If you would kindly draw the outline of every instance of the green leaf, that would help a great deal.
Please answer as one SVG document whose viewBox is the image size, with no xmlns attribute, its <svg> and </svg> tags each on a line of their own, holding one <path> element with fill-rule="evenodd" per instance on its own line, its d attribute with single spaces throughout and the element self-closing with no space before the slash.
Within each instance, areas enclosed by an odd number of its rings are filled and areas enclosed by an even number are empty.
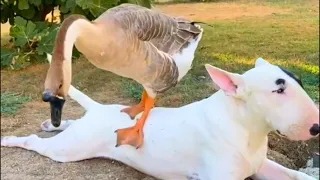
<svg viewBox="0 0 320 180">
<path fill-rule="evenodd" d="M 73 10 L 74 8 L 75 10 L 76 4 L 75 0 L 66 0 L 66 1 L 60 8 L 60 12 L 64 13 L 68 13 L 68 12 Z"/>
<path fill-rule="evenodd" d="M 92 1 L 91 3 L 92 0 L 91 1 L 85 0 L 75 0 L 76 4 L 82 8 L 83 9 L 87 9 L 91 7 L 92 7 Z"/>
<path fill-rule="evenodd" d="M 76 4 L 76 1 L 74 0 L 66 0 L 65 6 L 67 7 L 65 8 L 71 9 L 75 8 Z"/>
<path fill-rule="evenodd" d="M 16 70 L 24 68 L 30 65 L 31 64 L 30 61 L 30 57 L 26 55 L 20 55 L 16 58 L 15 58 L 11 66 L 11 68 L 15 69 Z"/>
<path fill-rule="evenodd" d="M 138 3 L 137 4 L 144 7 L 151 8 L 151 2 L 150 1 L 152 0 L 136 0 Z"/>
<path fill-rule="evenodd" d="M 60 10 L 60 13 L 64 13 L 64 14 L 69 12 L 70 11 L 69 7 L 68 9 L 64 3 L 63 6 L 62 4 L 59 10 Z"/>
<path fill-rule="evenodd" d="M 90 8 L 90 12 L 96 17 L 100 16 L 103 13 L 110 8 L 114 7 L 115 6 L 116 6 L 119 1 L 120 0 L 107 0 L 109 1 L 103 0 L 92 0 L 92 4 Z"/>
<path fill-rule="evenodd" d="M 17 51 L 14 49 L 1 47 L 1 67 L 5 67 L 10 65 L 12 62 L 14 56 L 18 55 Z"/>
<path fill-rule="evenodd" d="M 9 35 L 15 38 L 15 45 L 22 47 L 23 46 L 28 42 L 28 40 L 26 36 L 24 30 L 26 29 L 22 26 L 13 26 L 10 28 L 10 32 Z"/>
<path fill-rule="evenodd" d="M 43 37 L 40 41 L 37 48 L 36 49 L 39 55 L 43 55 L 44 53 L 48 53 L 52 54 L 52 53 L 54 46 L 55 41 L 54 41 L 56 37 L 58 30 L 59 32 L 59 27 L 57 27 L 50 31 L 50 33 L 48 35 Z"/>
<path fill-rule="evenodd" d="M 18 3 L 18 8 L 21 10 L 28 9 L 29 7 L 28 0 L 19 0 Z"/>
<path fill-rule="evenodd" d="M 15 20 L 15 25 L 24 26 L 27 24 L 27 20 L 26 20 L 19 16 L 17 16 L 16 18 L 15 16 L 14 22 Z"/>
<path fill-rule="evenodd" d="M 27 26 L 25 31 L 26 35 L 29 39 L 31 39 L 37 34 L 38 30 L 36 30 L 36 26 L 32 21 L 28 21 Z"/>
<path fill-rule="evenodd" d="M 39 32 L 44 30 L 48 28 L 48 26 L 46 22 L 44 22 L 38 21 L 40 22 L 35 22 L 36 28 Z"/>
<path fill-rule="evenodd" d="M 41 0 L 29 0 L 30 4 L 32 4 L 38 7 L 39 6 L 41 5 Z"/>
<path fill-rule="evenodd" d="M 27 26 L 15 25 L 10 28 L 10 36 L 14 37 L 15 39 L 15 44 L 18 46 L 22 47 L 26 44 L 33 39 L 33 38 L 37 33 L 36 26 L 33 22 L 29 21 L 28 21 L 26 25 Z"/>
<path fill-rule="evenodd" d="M 35 12 L 36 12 L 34 7 L 30 6 L 30 8 L 23 10 L 22 10 L 18 12 L 20 16 L 21 15 L 24 19 L 28 19 L 29 20 L 33 18 L 35 14 Z"/>
<path fill-rule="evenodd" d="M 53 23 L 55 24 L 51 24 L 51 26 L 50 26 L 48 31 L 51 32 L 52 31 L 56 31 L 55 34 L 58 30 L 59 32 L 60 26 L 61 25 L 57 24 Z"/>
</svg>

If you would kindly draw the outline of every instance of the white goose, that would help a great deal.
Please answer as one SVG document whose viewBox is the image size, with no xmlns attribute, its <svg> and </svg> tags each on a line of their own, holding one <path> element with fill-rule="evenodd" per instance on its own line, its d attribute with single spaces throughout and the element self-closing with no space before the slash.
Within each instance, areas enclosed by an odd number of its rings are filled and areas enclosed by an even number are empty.
<svg viewBox="0 0 320 180">
<path fill-rule="evenodd" d="M 101 69 L 107 70 L 124 77 L 130 78 L 138 82 L 145 88 L 140 103 L 136 105 L 122 110 L 132 118 L 143 111 L 142 117 L 137 122 L 135 126 L 117 130 L 117 146 L 127 144 L 134 146 L 138 148 L 143 144 L 143 127 L 150 111 L 154 105 L 154 100 L 157 94 L 163 92 L 172 87 L 185 76 L 191 67 L 195 52 L 202 37 L 203 29 L 199 26 L 190 21 L 180 18 L 176 18 L 139 6 L 131 4 L 122 4 L 122 5 L 109 9 L 95 20 L 91 22 L 81 15 L 72 15 L 65 19 L 57 36 L 53 56 L 53 60 L 47 73 L 45 84 L 45 90 L 43 94 L 43 100 L 51 103 L 51 117 L 53 125 L 59 126 L 61 121 L 61 111 L 71 83 L 71 66 L 72 50 L 74 45 L 92 64 Z"/>
</svg>

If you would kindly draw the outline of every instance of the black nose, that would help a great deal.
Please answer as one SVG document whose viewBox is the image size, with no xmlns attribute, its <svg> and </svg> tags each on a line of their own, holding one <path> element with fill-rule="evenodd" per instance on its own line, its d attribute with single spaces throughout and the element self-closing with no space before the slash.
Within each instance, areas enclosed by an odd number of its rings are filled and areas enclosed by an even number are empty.
<svg viewBox="0 0 320 180">
<path fill-rule="evenodd" d="M 309 129 L 311 130 L 309 130 L 311 135 L 313 136 L 317 136 L 320 132 L 320 128 L 319 124 L 313 124 L 313 126 Z"/>
<path fill-rule="evenodd" d="M 46 102 L 50 102 L 52 100 L 53 94 L 50 92 L 44 92 L 42 98 L 43 101 Z"/>
</svg>

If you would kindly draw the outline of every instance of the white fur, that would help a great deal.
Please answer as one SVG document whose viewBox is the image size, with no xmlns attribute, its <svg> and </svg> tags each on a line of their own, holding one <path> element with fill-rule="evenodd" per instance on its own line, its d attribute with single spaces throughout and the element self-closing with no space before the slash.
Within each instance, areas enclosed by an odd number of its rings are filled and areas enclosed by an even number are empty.
<svg viewBox="0 0 320 180">
<path fill-rule="evenodd" d="M 189 179 L 212 180 L 240 180 L 250 176 L 256 179 L 263 180 L 267 179 L 274 180 L 313 180 L 315 179 L 303 173 L 286 168 L 272 161 L 267 159 L 267 133 L 276 129 L 277 120 L 284 121 L 286 128 L 297 122 L 280 116 L 286 112 L 277 115 L 277 119 L 265 119 L 269 112 L 262 110 L 263 107 L 268 108 L 269 104 L 265 101 L 257 102 L 260 106 L 256 108 L 253 99 L 261 93 L 257 87 L 250 84 L 252 80 L 263 87 L 262 90 L 269 88 L 273 89 L 273 84 L 269 84 L 267 80 L 275 78 L 264 73 L 267 78 L 260 82 L 252 77 L 265 69 L 257 67 L 250 70 L 242 76 L 246 85 L 243 95 L 236 98 L 227 95 L 221 90 L 206 99 L 178 108 L 168 108 L 156 107 L 152 109 L 144 128 L 144 145 L 138 150 L 131 146 L 125 145 L 116 148 L 116 129 L 128 127 L 136 124 L 125 114 L 120 112 L 125 106 L 117 104 L 105 105 L 97 103 L 81 92 L 71 86 L 69 94 L 73 99 L 86 106 L 87 111 L 85 115 L 76 121 L 63 121 L 60 128 L 53 128 L 48 119 L 40 126 L 44 131 L 64 130 L 52 138 L 41 138 L 35 135 L 24 137 L 5 136 L 1 138 L 1 146 L 14 147 L 19 147 L 38 152 L 40 154 L 60 162 L 69 162 L 98 157 L 111 158 L 122 162 L 138 170 L 158 178 L 168 180 L 185 180 Z M 302 93 L 291 97 L 296 100 L 289 102 L 294 104 L 303 103 L 313 109 L 308 103 L 310 98 Z M 319 117 L 315 119 L 307 119 L 294 112 L 302 124 L 319 121 Z M 282 76 L 289 80 L 281 71 L 277 71 L 278 76 Z M 300 134 L 302 130 L 288 134 L 295 138 L 295 133 Z M 319 110 L 315 111 L 310 111 L 311 115 L 319 114 Z M 290 107 L 292 105 L 284 103 L 284 106 Z M 286 113 L 293 113 L 289 108 Z M 268 70 L 273 71 L 271 64 Z M 291 88 L 299 89 L 298 85 Z M 272 97 L 270 102 L 274 103 Z M 269 122 L 272 121 L 275 127 Z"/>
<path fill-rule="evenodd" d="M 190 45 L 181 51 L 183 52 L 173 55 L 174 62 L 175 61 L 178 68 L 179 74 L 178 81 L 180 81 L 187 73 L 191 68 L 195 53 L 199 43 L 202 38 L 203 32 L 203 29 L 198 25 L 194 25 L 197 27 L 202 31 L 197 37 L 198 38 L 190 40 Z"/>
</svg>

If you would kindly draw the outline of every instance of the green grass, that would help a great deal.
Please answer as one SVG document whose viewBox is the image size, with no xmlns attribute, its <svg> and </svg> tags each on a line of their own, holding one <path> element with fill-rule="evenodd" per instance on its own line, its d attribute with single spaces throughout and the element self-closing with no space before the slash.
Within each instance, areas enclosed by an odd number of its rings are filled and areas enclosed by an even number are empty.
<svg viewBox="0 0 320 180">
<path fill-rule="evenodd" d="M 311 1 L 297 0 L 289 0 L 285 1 L 275 0 L 239 0 L 238 3 L 255 3 L 261 5 L 269 6 L 281 9 L 285 8 L 285 14 L 274 14 L 262 17 L 243 17 L 234 19 L 220 20 L 209 22 L 213 27 L 203 25 L 205 32 L 202 40 L 198 48 L 192 69 L 189 72 L 176 87 L 172 88 L 160 96 L 157 102 L 158 106 L 176 107 L 202 99 L 209 96 L 214 92 L 211 81 L 203 65 L 208 63 L 232 72 L 242 73 L 254 67 L 254 62 L 258 57 L 262 57 L 272 63 L 280 65 L 288 69 L 301 77 L 308 94 L 316 101 L 319 102 L 319 17 L 318 3 L 314 6 Z M 101 92 L 100 96 L 107 96 L 116 94 L 120 97 L 114 97 L 114 102 L 122 103 L 123 98 L 131 98 L 139 102 L 142 91 L 142 86 L 135 82 L 97 68 L 83 58 L 73 63 L 73 79 L 72 84 L 78 87 L 89 95 L 94 92 Z M 31 97 L 35 100 L 40 100 L 42 90 L 48 65 L 42 65 L 40 66 L 33 66 L 28 69 L 15 72 L 9 71 L 2 71 L 1 84 L 2 91 L 21 93 Z"/>
<path fill-rule="evenodd" d="M 7 93 L 1 93 L 1 114 L 6 115 L 15 115 L 19 108 L 25 103 L 31 100 L 31 98 L 19 95 L 14 93 L 10 93 L 6 92 Z"/>
<path fill-rule="evenodd" d="M 170 101 L 170 98 L 178 99 L 179 104 L 186 104 L 208 96 L 213 93 L 212 87 L 208 89 L 209 79 L 203 64 L 208 63 L 232 72 L 242 73 L 253 67 L 255 61 L 258 57 L 262 57 L 272 63 L 283 67 L 302 77 L 301 78 L 307 92 L 317 103 L 319 100 L 319 20 L 319 15 L 311 11 L 303 11 L 307 9 L 315 9 L 312 5 L 298 0 L 285 2 L 272 0 L 274 1 L 262 1 L 269 6 L 276 6 L 279 8 L 291 8 L 291 12 L 284 14 L 275 14 L 264 17 L 246 17 L 229 20 L 221 20 L 209 22 L 213 27 L 204 26 L 205 30 L 204 36 L 197 51 L 193 66 L 186 77 L 178 84 L 178 86 L 167 91 L 160 101 L 161 104 L 170 105 L 177 103 Z M 141 92 L 135 83 L 131 81 L 129 83 L 125 81 L 122 90 L 129 96 L 138 99 Z M 207 78 L 199 78 L 203 76 Z"/>
</svg>

